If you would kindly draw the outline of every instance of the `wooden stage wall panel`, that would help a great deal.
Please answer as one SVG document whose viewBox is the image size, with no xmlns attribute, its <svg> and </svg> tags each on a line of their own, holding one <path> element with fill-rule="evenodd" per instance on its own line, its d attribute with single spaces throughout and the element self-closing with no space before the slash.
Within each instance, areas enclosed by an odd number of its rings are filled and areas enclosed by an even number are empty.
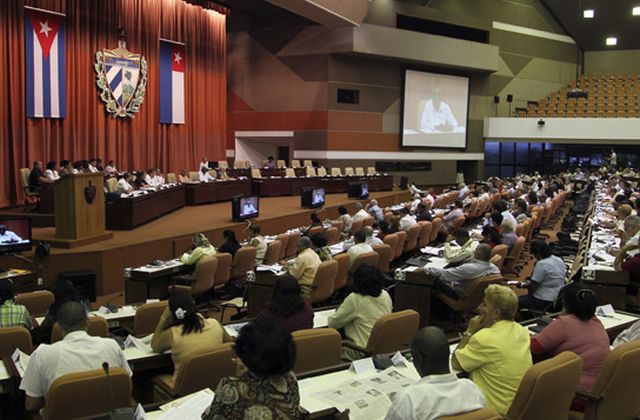
<svg viewBox="0 0 640 420">
<path fill-rule="evenodd" d="M 60 271 L 91 270 L 96 272 L 96 290 L 98 295 L 113 293 L 124 289 L 124 268 L 143 265 L 155 259 L 168 259 L 178 256 L 190 246 L 190 236 L 197 232 L 204 232 L 217 248 L 222 242 L 222 232 L 226 229 L 233 229 L 240 240 L 247 238 L 246 223 L 237 223 L 230 221 L 231 209 L 230 202 L 184 208 L 130 231 L 114 232 L 114 239 L 72 249 L 52 249 L 51 255 L 41 261 L 42 266 L 41 273 L 45 287 L 52 287 L 57 282 Z M 300 208 L 300 197 L 278 197 L 261 199 L 260 217 L 257 221 L 266 235 L 276 234 L 292 228 L 308 225 L 310 214 L 313 210 Z M 327 196 L 326 206 L 321 212 L 321 218 L 337 219 L 339 205 L 345 205 L 353 213 L 354 200 L 347 199 L 346 194 L 332 194 Z M 382 207 L 400 203 L 409 199 L 408 191 L 397 191 L 372 193 L 370 198 L 376 198 Z M 54 239 L 54 228 L 33 228 L 33 241 L 44 241 Z M 33 269 L 34 267 L 20 260 L 10 257 L 6 263 L 9 267 Z"/>
</svg>

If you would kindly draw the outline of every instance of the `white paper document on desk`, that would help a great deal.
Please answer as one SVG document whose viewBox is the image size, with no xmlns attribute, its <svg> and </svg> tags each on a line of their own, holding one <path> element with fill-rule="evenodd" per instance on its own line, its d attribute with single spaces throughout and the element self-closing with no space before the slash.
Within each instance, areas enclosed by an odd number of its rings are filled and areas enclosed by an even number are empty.
<svg viewBox="0 0 640 420">
<path fill-rule="evenodd" d="M 29 363 L 31 356 L 25 353 L 18 349 L 16 349 L 12 355 L 12 359 L 20 377 L 23 377 Z"/>
<path fill-rule="evenodd" d="M 277 274 L 283 271 L 284 269 L 285 268 L 281 265 L 276 263 L 277 264 L 269 265 L 261 264 L 256 267 L 256 271 L 260 271 L 262 272 L 269 271 L 275 274 Z"/>
<path fill-rule="evenodd" d="M 150 353 L 154 352 L 151 347 L 151 341 L 154 334 L 150 334 L 150 335 L 140 338 L 135 337 L 131 335 L 128 336 L 125 341 L 125 348 L 134 347 L 144 352 Z"/>
<path fill-rule="evenodd" d="M 415 383 L 415 380 L 400 373 L 395 368 L 391 367 L 380 373 L 366 379 L 346 381 L 330 389 L 320 392 L 312 397 L 330 404 L 340 411 L 349 410 L 349 418 L 353 420 L 366 420 L 383 419 L 397 394 L 401 389 Z"/>
<path fill-rule="evenodd" d="M 205 389 L 183 400 L 177 400 L 162 406 L 159 408 L 165 413 L 158 419 L 163 420 L 175 419 L 186 420 L 200 420 L 203 412 L 210 406 L 214 396 L 213 390 Z"/>
</svg>

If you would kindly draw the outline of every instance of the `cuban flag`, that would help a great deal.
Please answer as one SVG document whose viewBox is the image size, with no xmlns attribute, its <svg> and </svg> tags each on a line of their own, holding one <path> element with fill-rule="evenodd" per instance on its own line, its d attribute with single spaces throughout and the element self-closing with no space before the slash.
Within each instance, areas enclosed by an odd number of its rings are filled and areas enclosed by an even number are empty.
<svg viewBox="0 0 640 420">
<path fill-rule="evenodd" d="M 160 39 L 160 122 L 167 124 L 185 124 L 184 92 L 184 78 L 185 60 L 184 45 L 166 41 Z"/>
<path fill-rule="evenodd" d="M 26 116 L 34 118 L 64 118 L 66 114 L 65 47 L 64 15 L 57 14 L 44 11 L 25 8 L 25 58 L 26 80 Z"/>
</svg>

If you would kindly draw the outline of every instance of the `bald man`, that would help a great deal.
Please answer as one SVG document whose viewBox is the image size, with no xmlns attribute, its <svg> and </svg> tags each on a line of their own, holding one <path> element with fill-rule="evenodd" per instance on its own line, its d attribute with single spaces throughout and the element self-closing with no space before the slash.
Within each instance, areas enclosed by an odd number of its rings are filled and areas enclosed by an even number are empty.
<svg viewBox="0 0 640 420">
<path fill-rule="evenodd" d="M 451 132 L 455 130 L 458 124 L 448 104 L 442 101 L 442 93 L 440 88 L 435 88 L 432 94 L 432 98 L 426 102 L 421 117 L 420 124 L 420 128 L 424 131 L 431 133 L 446 132 Z"/>
<path fill-rule="evenodd" d="M 384 420 L 427 420 L 470 412 L 484 407 L 485 403 L 484 397 L 478 387 L 471 381 L 467 379 L 460 379 L 454 374 L 450 372 L 449 365 L 450 350 L 447 337 L 439 327 L 429 326 L 418 331 L 411 344 L 411 351 L 413 363 L 421 378 L 418 382 L 400 391 L 386 416 Z"/>
</svg>

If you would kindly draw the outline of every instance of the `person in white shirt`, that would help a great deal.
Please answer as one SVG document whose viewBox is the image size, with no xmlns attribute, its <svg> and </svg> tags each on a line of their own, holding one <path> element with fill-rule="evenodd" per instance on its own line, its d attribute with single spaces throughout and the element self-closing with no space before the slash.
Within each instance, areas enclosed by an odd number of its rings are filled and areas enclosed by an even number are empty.
<svg viewBox="0 0 640 420">
<path fill-rule="evenodd" d="M 209 171 L 209 162 L 207 157 L 203 157 L 203 158 L 199 165 L 199 171 L 200 171 L 204 168 L 207 170 L 205 171 Z"/>
<path fill-rule="evenodd" d="M 44 176 L 49 179 L 53 181 L 54 181 L 60 178 L 59 174 L 57 170 L 57 162 L 55 161 L 49 161 L 46 166 L 46 170 L 44 172 Z"/>
<path fill-rule="evenodd" d="M 257 210 L 252 201 L 246 201 L 243 206 L 242 211 L 242 215 L 248 215 L 253 214 L 257 212 Z"/>
<path fill-rule="evenodd" d="M 417 222 L 414 216 L 412 216 L 406 208 L 401 208 L 400 213 L 401 217 L 399 221 L 400 229 L 406 231 L 407 231 L 413 226 L 417 224 Z"/>
<path fill-rule="evenodd" d="M 378 223 L 384 220 L 384 211 L 379 207 L 378 202 L 377 200 L 373 199 L 372 199 L 366 208 L 367 212 L 374 217 L 376 223 Z"/>
<path fill-rule="evenodd" d="M 372 247 L 366 243 L 366 236 L 363 230 L 355 232 L 353 236 L 354 240 L 354 245 L 353 245 L 347 249 L 347 253 L 349 256 L 349 267 L 351 268 L 357 256 L 366 253 L 370 252 L 374 252 Z"/>
<path fill-rule="evenodd" d="M 7 244 L 21 242 L 24 240 L 22 238 L 12 231 L 7 229 L 6 225 L 2 224 L 0 224 L 0 243 L 5 244 Z"/>
<path fill-rule="evenodd" d="M 104 172 L 109 175 L 113 175 L 117 174 L 118 171 L 116 167 L 115 161 L 111 160 L 110 160 L 105 168 Z"/>
<path fill-rule="evenodd" d="M 470 190 L 468 186 L 463 183 L 461 183 L 458 185 L 459 191 L 458 199 L 463 200 L 469 194 Z"/>
<path fill-rule="evenodd" d="M 201 167 L 199 172 L 198 174 L 198 178 L 199 182 L 211 182 L 215 181 L 215 177 L 211 176 L 212 175 L 208 173 L 209 169 L 204 167 Z"/>
<path fill-rule="evenodd" d="M 134 189 L 130 183 L 131 178 L 131 174 L 127 173 L 125 173 L 118 181 L 116 187 L 116 192 L 121 193 L 129 193 L 133 191 Z"/>
<path fill-rule="evenodd" d="M 412 213 L 415 213 L 415 211 L 417 207 L 422 201 L 421 195 L 416 193 L 416 194 L 413 195 L 413 198 L 410 205 L 410 209 Z"/>
<path fill-rule="evenodd" d="M 418 331 L 411 344 L 411 351 L 413 363 L 421 378 L 418 382 L 403 389 L 398 393 L 384 420 L 431 420 L 446 416 L 450 416 L 465 413 L 483 408 L 485 404 L 484 396 L 478 387 L 469 379 L 461 378 L 450 372 L 449 363 L 450 353 L 449 344 L 446 336 L 440 328 L 433 326 L 428 326 Z"/>
<path fill-rule="evenodd" d="M 67 374 L 92 370 L 102 369 L 105 362 L 111 367 L 117 367 L 124 368 L 131 377 L 132 373 L 125 356 L 116 341 L 109 338 L 95 337 L 89 336 L 85 331 L 87 323 L 87 314 L 83 305 L 78 302 L 67 302 L 58 309 L 57 319 L 63 334 L 63 340 L 51 345 L 42 344 L 32 354 L 19 388 L 26 393 L 25 408 L 30 412 L 35 412 L 45 407 L 45 398 L 51 384 L 58 378 Z"/>
<path fill-rule="evenodd" d="M 442 101 L 442 94 L 440 88 L 435 88 L 432 94 L 432 98 L 426 102 L 421 117 L 420 124 L 420 128 L 425 131 L 430 133 L 445 132 L 452 132 L 457 128 L 458 124 L 448 104 Z"/>
<path fill-rule="evenodd" d="M 94 173 L 100 172 L 96 166 L 96 160 L 95 158 L 91 158 L 89 161 L 88 166 L 89 172 Z"/>
<path fill-rule="evenodd" d="M 362 204 L 360 202 L 356 202 L 354 205 L 356 212 L 353 217 L 353 221 L 363 219 L 369 216 L 369 213 L 364 209 Z"/>
<path fill-rule="evenodd" d="M 267 243 L 265 238 L 261 234 L 261 228 L 258 224 L 254 224 L 250 226 L 251 238 L 248 246 L 252 246 L 256 248 L 256 259 L 255 264 L 259 265 L 263 263 L 267 248 Z"/>
<path fill-rule="evenodd" d="M 158 186 L 157 181 L 155 178 L 155 169 L 151 168 L 147 172 L 144 177 L 145 182 L 146 182 L 149 187 L 154 187 Z"/>
<path fill-rule="evenodd" d="M 370 226 L 366 226 L 361 230 L 365 233 L 366 239 L 365 243 L 371 246 L 378 245 L 384 245 L 384 243 L 380 238 L 373 236 L 373 228 Z"/>
<path fill-rule="evenodd" d="M 152 180 L 155 184 L 156 186 L 160 186 L 165 184 L 165 180 L 162 174 L 162 172 L 159 168 L 155 168 L 154 170 L 154 174 Z"/>
</svg>

